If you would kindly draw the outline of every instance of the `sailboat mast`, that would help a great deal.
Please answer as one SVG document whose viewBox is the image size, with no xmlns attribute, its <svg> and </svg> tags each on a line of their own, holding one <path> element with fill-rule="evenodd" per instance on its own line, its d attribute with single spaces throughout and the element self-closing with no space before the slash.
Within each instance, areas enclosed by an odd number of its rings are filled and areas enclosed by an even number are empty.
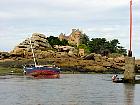
<svg viewBox="0 0 140 105">
<path fill-rule="evenodd" d="M 31 49 L 32 53 L 35 66 L 37 65 L 35 56 L 33 46 L 32 47 L 31 38 L 30 41 Z"/>
</svg>

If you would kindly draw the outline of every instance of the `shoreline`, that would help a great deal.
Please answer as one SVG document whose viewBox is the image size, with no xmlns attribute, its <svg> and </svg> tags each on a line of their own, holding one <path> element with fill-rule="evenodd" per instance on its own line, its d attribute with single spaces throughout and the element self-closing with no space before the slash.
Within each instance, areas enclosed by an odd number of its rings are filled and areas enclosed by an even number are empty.
<svg viewBox="0 0 140 105">
<path fill-rule="evenodd" d="M 64 74 L 123 74 L 125 65 L 124 57 L 123 59 L 113 59 L 109 58 L 99 57 L 98 60 L 84 60 L 81 58 L 63 57 L 65 58 L 60 57 L 62 58 L 50 58 L 38 59 L 38 64 L 44 65 L 48 64 L 55 65 L 60 68 L 61 68 L 61 73 Z M 19 75 L 23 74 L 23 69 L 22 71 L 23 65 L 29 64 L 33 64 L 33 60 L 31 59 L 20 59 L 15 60 L 11 59 L 3 59 L 5 60 L 0 60 L 0 75 L 11 74 L 21 74 Z M 137 71 L 135 72 L 139 73 L 140 71 L 140 60 L 136 60 L 136 66 Z"/>
<path fill-rule="evenodd" d="M 13 75 L 23 76 L 24 74 L 23 75 L 23 70 L 20 68 L 11 68 L 7 67 L 9 68 L 5 67 L 1 67 L 0 65 L 0 76 Z M 112 72 L 107 72 L 109 71 L 103 72 L 87 72 L 83 71 L 85 72 L 71 71 L 73 70 L 69 71 L 62 71 L 61 69 L 60 74 L 116 74 L 117 73 Z M 118 75 L 119 74 L 123 74 L 123 72 L 117 72 Z"/>
</svg>

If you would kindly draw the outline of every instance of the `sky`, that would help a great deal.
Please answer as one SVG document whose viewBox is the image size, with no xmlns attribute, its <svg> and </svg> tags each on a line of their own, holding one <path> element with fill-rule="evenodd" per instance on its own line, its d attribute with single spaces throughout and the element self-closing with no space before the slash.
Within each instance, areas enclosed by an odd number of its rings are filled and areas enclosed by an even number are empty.
<svg viewBox="0 0 140 105">
<path fill-rule="evenodd" d="M 121 46 L 124 46 L 128 51 L 129 47 L 129 4 L 130 0 L 0 0 L 0 51 L 10 51 L 21 42 L 32 35 L 33 32 L 41 33 L 47 36 L 57 36 L 61 33 L 68 35 L 71 33 L 71 29 L 80 29 L 84 33 L 90 37 L 88 38 L 106 38 L 109 42 L 109 40 L 118 39 Z M 133 29 L 132 48 L 133 54 L 136 58 L 140 58 L 140 52 L 139 48 L 140 44 L 140 36 L 139 38 L 140 30 L 140 0 L 133 0 Z"/>
</svg>

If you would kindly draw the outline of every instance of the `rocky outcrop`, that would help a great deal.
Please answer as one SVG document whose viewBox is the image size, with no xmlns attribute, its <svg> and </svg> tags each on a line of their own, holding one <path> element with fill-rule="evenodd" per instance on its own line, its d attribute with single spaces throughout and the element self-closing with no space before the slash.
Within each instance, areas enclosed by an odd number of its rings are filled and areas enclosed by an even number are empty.
<svg viewBox="0 0 140 105">
<path fill-rule="evenodd" d="M 51 49 L 51 45 L 49 44 L 45 35 L 37 33 L 33 33 L 31 38 L 28 38 L 14 48 L 14 50 L 9 53 L 14 54 L 19 54 L 20 55 L 26 52 L 30 52 L 31 50 L 31 43 L 34 50 L 47 51 L 49 49 Z"/>
<path fill-rule="evenodd" d="M 5 59 L 10 57 L 10 54 L 7 52 L 0 52 L 0 60 Z"/>
<path fill-rule="evenodd" d="M 102 56 L 99 54 L 92 53 L 83 57 L 83 60 L 90 60 L 94 61 L 94 64 L 97 64 L 93 66 L 93 65 L 86 67 L 89 69 L 95 69 L 95 68 L 99 69 L 100 68 L 102 70 L 109 70 L 118 69 L 123 71 L 125 68 L 124 69 L 125 63 L 125 57 L 123 56 L 118 57 L 114 58 L 110 58 L 105 56 Z"/>
</svg>

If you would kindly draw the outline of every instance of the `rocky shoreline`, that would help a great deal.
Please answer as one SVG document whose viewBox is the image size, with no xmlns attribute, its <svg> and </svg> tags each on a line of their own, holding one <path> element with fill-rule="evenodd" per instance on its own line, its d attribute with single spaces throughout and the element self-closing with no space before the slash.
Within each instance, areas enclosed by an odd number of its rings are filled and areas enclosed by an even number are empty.
<svg viewBox="0 0 140 105">
<path fill-rule="evenodd" d="M 102 56 L 98 54 L 93 53 L 91 54 L 86 56 L 82 58 L 73 58 L 69 59 L 71 58 L 66 59 L 68 58 L 62 59 L 55 59 L 55 61 L 56 65 L 57 65 L 62 68 L 64 68 L 62 69 L 66 71 L 79 72 L 84 73 L 88 72 L 88 73 L 92 72 L 97 73 L 103 73 L 110 72 L 114 73 L 119 72 L 123 72 L 124 70 L 125 62 L 124 58 L 120 59 L 119 58 L 115 59 L 117 58 L 113 59 L 114 58 L 110 59 L 112 58 L 102 57 Z"/>
<path fill-rule="evenodd" d="M 125 57 L 123 56 L 114 58 L 103 56 L 102 56 L 99 54 L 92 53 L 83 57 L 78 57 L 73 55 L 73 56 L 68 54 L 68 53 L 63 54 L 52 52 L 50 54 L 43 55 L 43 56 L 37 54 L 41 54 L 39 53 L 36 54 L 41 57 L 39 58 L 41 59 L 37 59 L 39 65 L 40 64 L 54 64 L 59 67 L 61 68 L 62 73 L 123 73 L 125 69 Z M 18 58 L 13 58 L 9 59 L 1 60 L 0 65 L 1 66 L 5 67 L 18 68 L 22 69 L 22 65 L 29 64 L 29 63 L 33 63 L 33 61 L 34 60 L 25 58 L 17 57 Z M 138 71 L 140 69 L 139 64 L 136 64 L 136 70 Z"/>
</svg>

